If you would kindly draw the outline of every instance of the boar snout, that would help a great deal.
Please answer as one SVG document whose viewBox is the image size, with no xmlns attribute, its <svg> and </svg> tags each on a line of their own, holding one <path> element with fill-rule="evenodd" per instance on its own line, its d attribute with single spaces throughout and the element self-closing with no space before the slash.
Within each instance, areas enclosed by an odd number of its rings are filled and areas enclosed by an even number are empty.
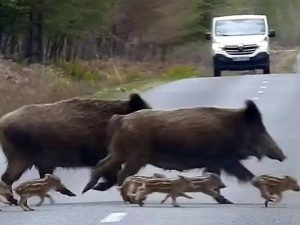
<svg viewBox="0 0 300 225">
<path fill-rule="evenodd" d="M 264 155 L 271 159 L 277 160 L 281 162 L 285 160 L 287 158 L 280 147 L 278 145 L 269 134 L 265 134 L 262 139 L 261 141 L 262 145 L 261 144 L 262 150 Z"/>
<path fill-rule="evenodd" d="M 298 185 L 296 185 L 293 189 L 294 191 L 299 192 L 300 190 L 300 186 Z"/>
</svg>

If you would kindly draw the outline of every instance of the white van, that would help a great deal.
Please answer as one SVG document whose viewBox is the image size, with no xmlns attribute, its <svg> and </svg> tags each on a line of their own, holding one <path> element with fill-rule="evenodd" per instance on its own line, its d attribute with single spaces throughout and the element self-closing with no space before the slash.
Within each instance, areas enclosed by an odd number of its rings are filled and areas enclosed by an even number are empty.
<svg viewBox="0 0 300 225">
<path fill-rule="evenodd" d="M 270 74 L 270 56 L 269 37 L 275 37 L 275 30 L 269 30 L 269 28 L 266 15 L 231 15 L 233 16 L 214 17 L 212 23 L 212 32 L 206 33 L 206 39 L 211 40 L 212 38 L 212 48 L 213 60 L 214 76 L 221 76 L 221 70 L 243 70 L 262 69 L 264 74 Z"/>
</svg>

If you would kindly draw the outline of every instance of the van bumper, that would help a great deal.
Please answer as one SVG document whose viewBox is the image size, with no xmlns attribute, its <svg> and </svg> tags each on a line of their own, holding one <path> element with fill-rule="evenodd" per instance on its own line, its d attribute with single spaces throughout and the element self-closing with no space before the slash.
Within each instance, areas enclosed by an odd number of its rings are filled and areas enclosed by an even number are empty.
<svg viewBox="0 0 300 225">
<path fill-rule="evenodd" d="M 260 53 L 253 57 L 250 57 L 249 60 L 245 61 L 236 61 L 232 58 L 227 57 L 221 54 L 216 54 L 213 58 L 214 68 L 221 70 L 232 70 L 230 71 L 239 70 L 244 70 L 259 69 L 263 69 L 268 66 L 269 66 L 269 54 L 264 52 Z M 246 57 L 248 56 L 244 55 L 240 57 Z"/>
</svg>

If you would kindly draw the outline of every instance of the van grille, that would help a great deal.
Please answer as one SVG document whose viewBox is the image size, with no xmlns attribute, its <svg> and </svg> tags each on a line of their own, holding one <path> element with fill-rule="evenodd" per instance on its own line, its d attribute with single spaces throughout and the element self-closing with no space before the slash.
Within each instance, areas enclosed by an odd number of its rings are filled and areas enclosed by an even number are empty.
<svg viewBox="0 0 300 225">
<path fill-rule="evenodd" d="M 244 45 L 240 46 L 236 45 L 228 45 L 224 47 L 224 49 L 228 54 L 233 55 L 246 55 L 254 53 L 255 51 L 258 47 L 257 45 L 253 44 L 251 45 Z"/>
</svg>

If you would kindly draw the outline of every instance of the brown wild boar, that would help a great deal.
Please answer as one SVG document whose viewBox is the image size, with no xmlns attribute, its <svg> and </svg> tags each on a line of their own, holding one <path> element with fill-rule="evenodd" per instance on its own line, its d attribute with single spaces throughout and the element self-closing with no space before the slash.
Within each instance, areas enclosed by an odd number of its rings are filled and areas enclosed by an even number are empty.
<svg viewBox="0 0 300 225">
<path fill-rule="evenodd" d="M 269 175 L 262 175 L 260 176 L 254 177 L 251 182 L 253 186 L 259 189 L 261 193 L 261 198 L 262 196 L 265 200 L 265 207 L 268 207 L 268 203 L 271 201 L 272 202 L 277 201 L 275 202 L 280 202 L 282 198 L 282 193 L 285 191 L 292 190 L 298 192 L 300 191 L 300 187 L 296 179 L 290 176 L 286 176 L 282 177 L 282 178 Z M 275 200 L 275 196 L 276 194 L 277 198 Z"/>
<path fill-rule="evenodd" d="M 0 199 L 0 202 L 4 202 L 2 203 L 13 205 L 11 204 L 18 205 L 17 201 L 18 200 L 14 199 L 13 194 L 11 189 L 8 185 L 1 181 L 0 182 L 0 196 L 2 196 L 8 201 L 2 201 L 4 200 Z"/>
<path fill-rule="evenodd" d="M 75 194 L 70 191 L 63 185 L 58 177 L 50 174 L 46 174 L 44 178 L 25 182 L 16 187 L 14 190 L 21 198 L 19 202 L 19 206 L 25 211 L 33 211 L 33 209 L 29 207 L 27 202 L 28 198 L 35 196 L 39 196 L 40 198 L 40 202 L 35 206 L 39 206 L 44 202 L 44 198 L 47 197 L 49 200 L 51 204 L 55 204 L 53 198 L 47 193 L 52 190 L 61 191 L 66 191 L 66 189 L 69 193 L 68 196 L 76 196 Z"/>
<path fill-rule="evenodd" d="M 151 107 L 137 94 L 131 94 L 128 100 L 107 100 L 85 99 L 75 98 L 47 104 L 37 104 L 24 106 L 3 116 L 0 120 L 0 140 L 3 150 L 8 162 L 7 168 L 1 178 L 6 184 L 11 185 L 28 169 L 34 166 L 38 169 L 41 178 L 48 174 L 52 174 L 56 167 L 72 168 L 81 167 L 94 167 L 98 161 L 107 156 L 107 146 L 106 129 L 108 122 L 112 115 L 117 114 L 127 114 L 142 109 Z M 121 168 L 114 168 L 114 170 L 103 175 L 106 180 L 100 189 L 105 190 L 116 183 L 116 173 Z"/>
<path fill-rule="evenodd" d="M 138 186 L 139 188 L 146 179 L 155 178 L 165 178 L 165 176 L 161 174 L 157 173 L 154 173 L 153 176 L 143 176 L 139 175 L 127 177 L 124 181 L 122 185 L 123 186 L 118 187 L 124 202 L 125 203 L 129 202 L 130 203 L 134 203 L 134 199 L 138 188 Z"/>
<path fill-rule="evenodd" d="M 270 135 L 263 124 L 261 113 L 253 101 L 247 100 L 245 108 L 237 109 L 231 109 L 212 107 L 198 107 L 165 111 L 161 110 L 142 110 L 126 115 L 116 115 L 112 117 L 108 126 L 108 134 L 110 138 L 109 153 L 105 159 L 99 161 L 92 172 L 90 179 L 88 183 L 83 190 L 83 193 L 94 187 L 100 177 L 124 163 L 124 167 L 118 173 L 118 180 L 119 186 L 129 176 L 136 174 L 140 169 L 148 164 L 164 169 L 171 169 L 181 171 L 198 168 L 206 168 L 206 171 L 218 174 L 223 170 L 230 174 L 235 176 L 241 181 L 250 181 L 254 176 L 249 170 L 242 165 L 240 161 L 252 156 L 256 157 L 260 159 L 265 156 L 281 161 L 285 159 L 284 153 Z M 218 202 L 223 203 L 221 199 L 216 199 Z"/>
<path fill-rule="evenodd" d="M 167 193 L 166 199 L 171 196 L 172 201 L 172 205 L 175 207 L 179 207 L 178 203 L 176 201 L 177 197 L 182 196 L 190 199 L 193 198 L 185 194 L 185 190 L 194 188 L 192 181 L 187 178 L 183 176 L 179 175 L 178 178 L 174 179 L 162 178 L 152 178 L 144 180 L 142 184 L 137 190 L 135 198 L 135 202 L 136 202 L 141 206 L 143 206 L 146 199 L 148 195 L 155 192 L 162 193 Z"/>
<path fill-rule="evenodd" d="M 230 204 L 231 202 L 224 197 L 220 194 L 220 190 L 226 187 L 226 186 L 222 181 L 219 175 L 212 173 L 207 173 L 203 176 L 199 176 L 188 178 L 186 178 L 193 182 L 193 188 L 189 188 L 185 189 L 185 192 L 201 192 L 210 196 L 214 198 L 215 199 L 219 199 L 221 202 Z M 164 200 L 160 203 L 164 203 L 167 200 L 169 196 L 166 196 Z M 184 197 L 188 195 L 183 196 Z"/>
</svg>

